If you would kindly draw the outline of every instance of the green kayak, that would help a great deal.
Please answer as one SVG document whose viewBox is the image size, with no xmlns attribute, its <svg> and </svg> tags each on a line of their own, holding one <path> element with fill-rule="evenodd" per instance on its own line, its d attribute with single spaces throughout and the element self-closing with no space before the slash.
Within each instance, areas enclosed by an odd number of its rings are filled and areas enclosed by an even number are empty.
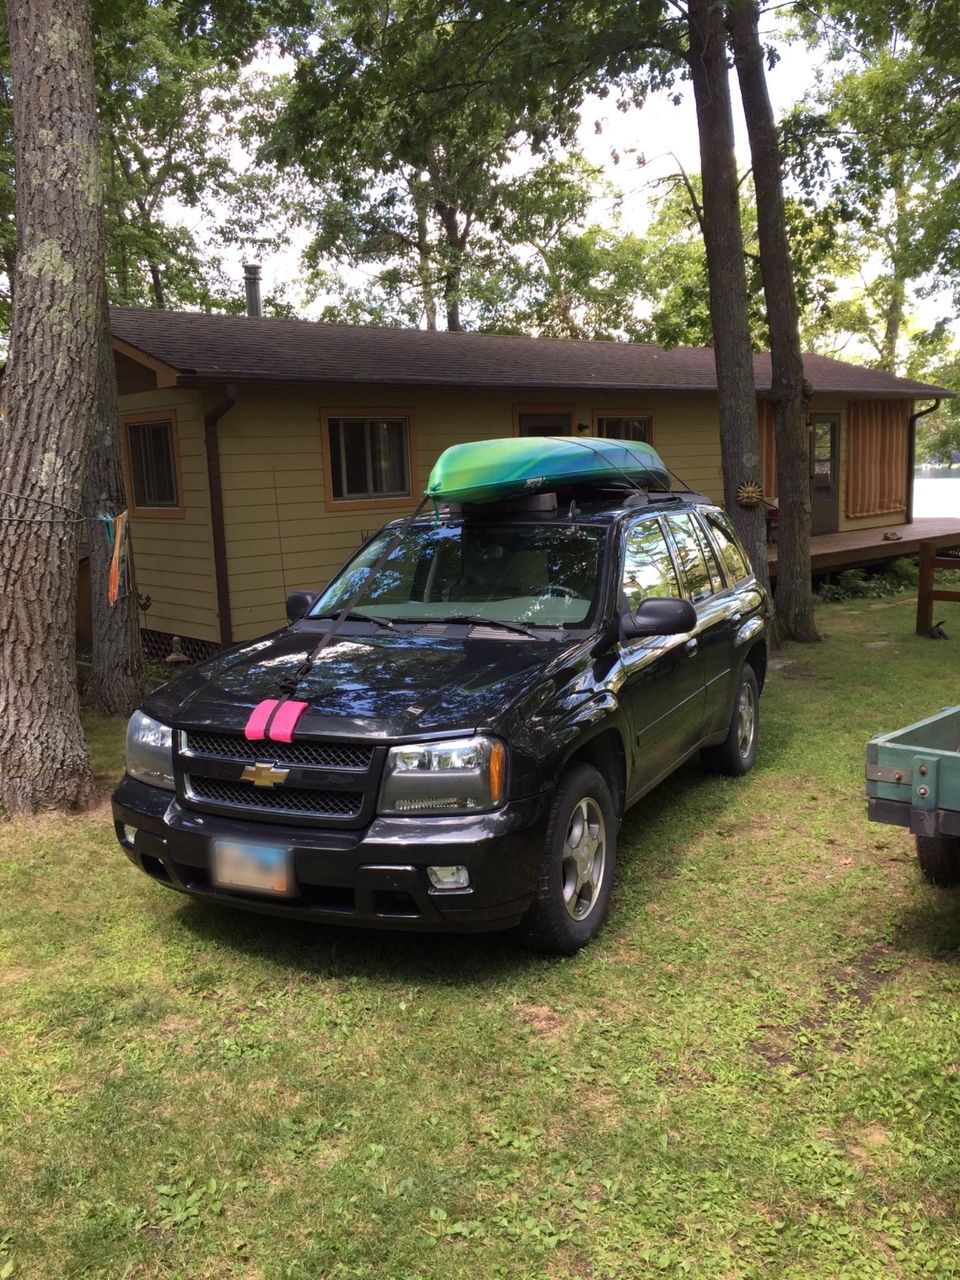
<svg viewBox="0 0 960 1280">
<path fill-rule="evenodd" d="M 625 483 L 642 487 L 670 490 L 672 477 L 655 450 L 648 444 L 610 439 L 557 437 L 514 437 L 457 444 L 446 449 L 438 459 L 428 479 L 427 495 L 439 501 L 486 503 L 558 488 Z"/>
</svg>

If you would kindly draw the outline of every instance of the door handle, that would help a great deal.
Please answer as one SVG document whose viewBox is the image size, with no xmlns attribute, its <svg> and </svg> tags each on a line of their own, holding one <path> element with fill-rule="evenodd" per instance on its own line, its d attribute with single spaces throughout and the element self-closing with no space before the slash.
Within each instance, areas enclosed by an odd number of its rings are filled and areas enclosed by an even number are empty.
<svg viewBox="0 0 960 1280">
<path fill-rule="evenodd" d="M 698 641 L 696 637 L 693 637 L 686 642 L 684 646 L 686 653 L 691 656 L 697 652 L 698 648 Z"/>
</svg>

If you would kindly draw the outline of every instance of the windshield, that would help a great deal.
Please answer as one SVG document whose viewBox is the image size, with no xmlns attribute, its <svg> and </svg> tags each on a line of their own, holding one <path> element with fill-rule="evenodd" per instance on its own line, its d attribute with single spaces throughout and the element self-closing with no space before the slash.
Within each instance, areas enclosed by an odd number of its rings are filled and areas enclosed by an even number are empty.
<svg viewBox="0 0 960 1280">
<path fill-rule="evenodd" d="M 411 527 L 384 567 L 351 607 L 385 619 L 424 622 L 464 616 L 542 627 L 581 627 L 591 624 L 598 602 L 604 530 L 569 525 L 505 524 L 466 523 Z M 341 610 L 396 531 L 389 529 L 377 536 L 327 589 L 310 612 L 312 618 Z"/>
</svg>

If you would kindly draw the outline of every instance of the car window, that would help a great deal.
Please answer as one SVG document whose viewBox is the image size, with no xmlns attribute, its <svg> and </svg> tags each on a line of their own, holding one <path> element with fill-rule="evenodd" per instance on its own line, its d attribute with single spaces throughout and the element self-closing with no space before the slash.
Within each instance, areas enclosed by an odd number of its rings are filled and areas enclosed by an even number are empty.
<svg viewBox="0 0 960 1280">
<path fill-rule="evenodd" d="M 730 583 L 739 582 L 750 576 L 751 570 L 746 557 L 737 540 L 734 532 L 724 519 L 712 512 L 704 516 L 718 550 Z"/>
<path fill-rule="evenodd" d="M 689 597 L 695 603 L 708 598 L 713 592 L 713 586 L 709 569 L 691 517 L 687 515 L 669 515 L 666 519 L 677 548 L 682 573 L 686 581 Z"/>
<path fill-rule="evenodd" d="M 629 529 L 626 541 L 622 587 L 623 604 L 632 614 L 645 599 L 655 597 L 680 597 L 680 589 L 671 555 L 659 523 L 655 520 L 640 522 Z"/>
<path fill-rule="evenodd" d="M 699 543 L 706 559 L 711 582 L 711 587 L 714 594 L 721 592 L 725 589 L 725 583 L 715 551 L 700 521 L 693 519 L 692 523 Z"/>
<path fill-rule="evenodd" d="M 480 520 L 414 524 L 394 548 L 373 581 L 368 582 L 353 607 L 389 620 L 432 622 L 457 614 L 479 615 L 496 620 L 549 627 L 590 625 L 599 605 L 605 530 L 564 524 L 508 523 Z M 389 528 L 377 535 L 327 588 L 310 613 L 315 617 L 338 611 L 365 580 L 396 531 Z"/>
</svg>

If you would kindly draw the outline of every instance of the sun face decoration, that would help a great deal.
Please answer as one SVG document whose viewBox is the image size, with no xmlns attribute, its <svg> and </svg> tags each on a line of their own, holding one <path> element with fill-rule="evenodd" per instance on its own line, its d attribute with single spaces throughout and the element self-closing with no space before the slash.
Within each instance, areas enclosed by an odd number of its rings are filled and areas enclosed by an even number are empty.
<svg viewBox="0 0 960 1280">
<path fill-rule="evenodd" d="M 736 491 L 736 502 L 743 508 L 754 508 L 762 504 L 764 500 L 763 490 L 761 486 L 755 482 L 749 481 L 741 484 Z"/>
</svg>

